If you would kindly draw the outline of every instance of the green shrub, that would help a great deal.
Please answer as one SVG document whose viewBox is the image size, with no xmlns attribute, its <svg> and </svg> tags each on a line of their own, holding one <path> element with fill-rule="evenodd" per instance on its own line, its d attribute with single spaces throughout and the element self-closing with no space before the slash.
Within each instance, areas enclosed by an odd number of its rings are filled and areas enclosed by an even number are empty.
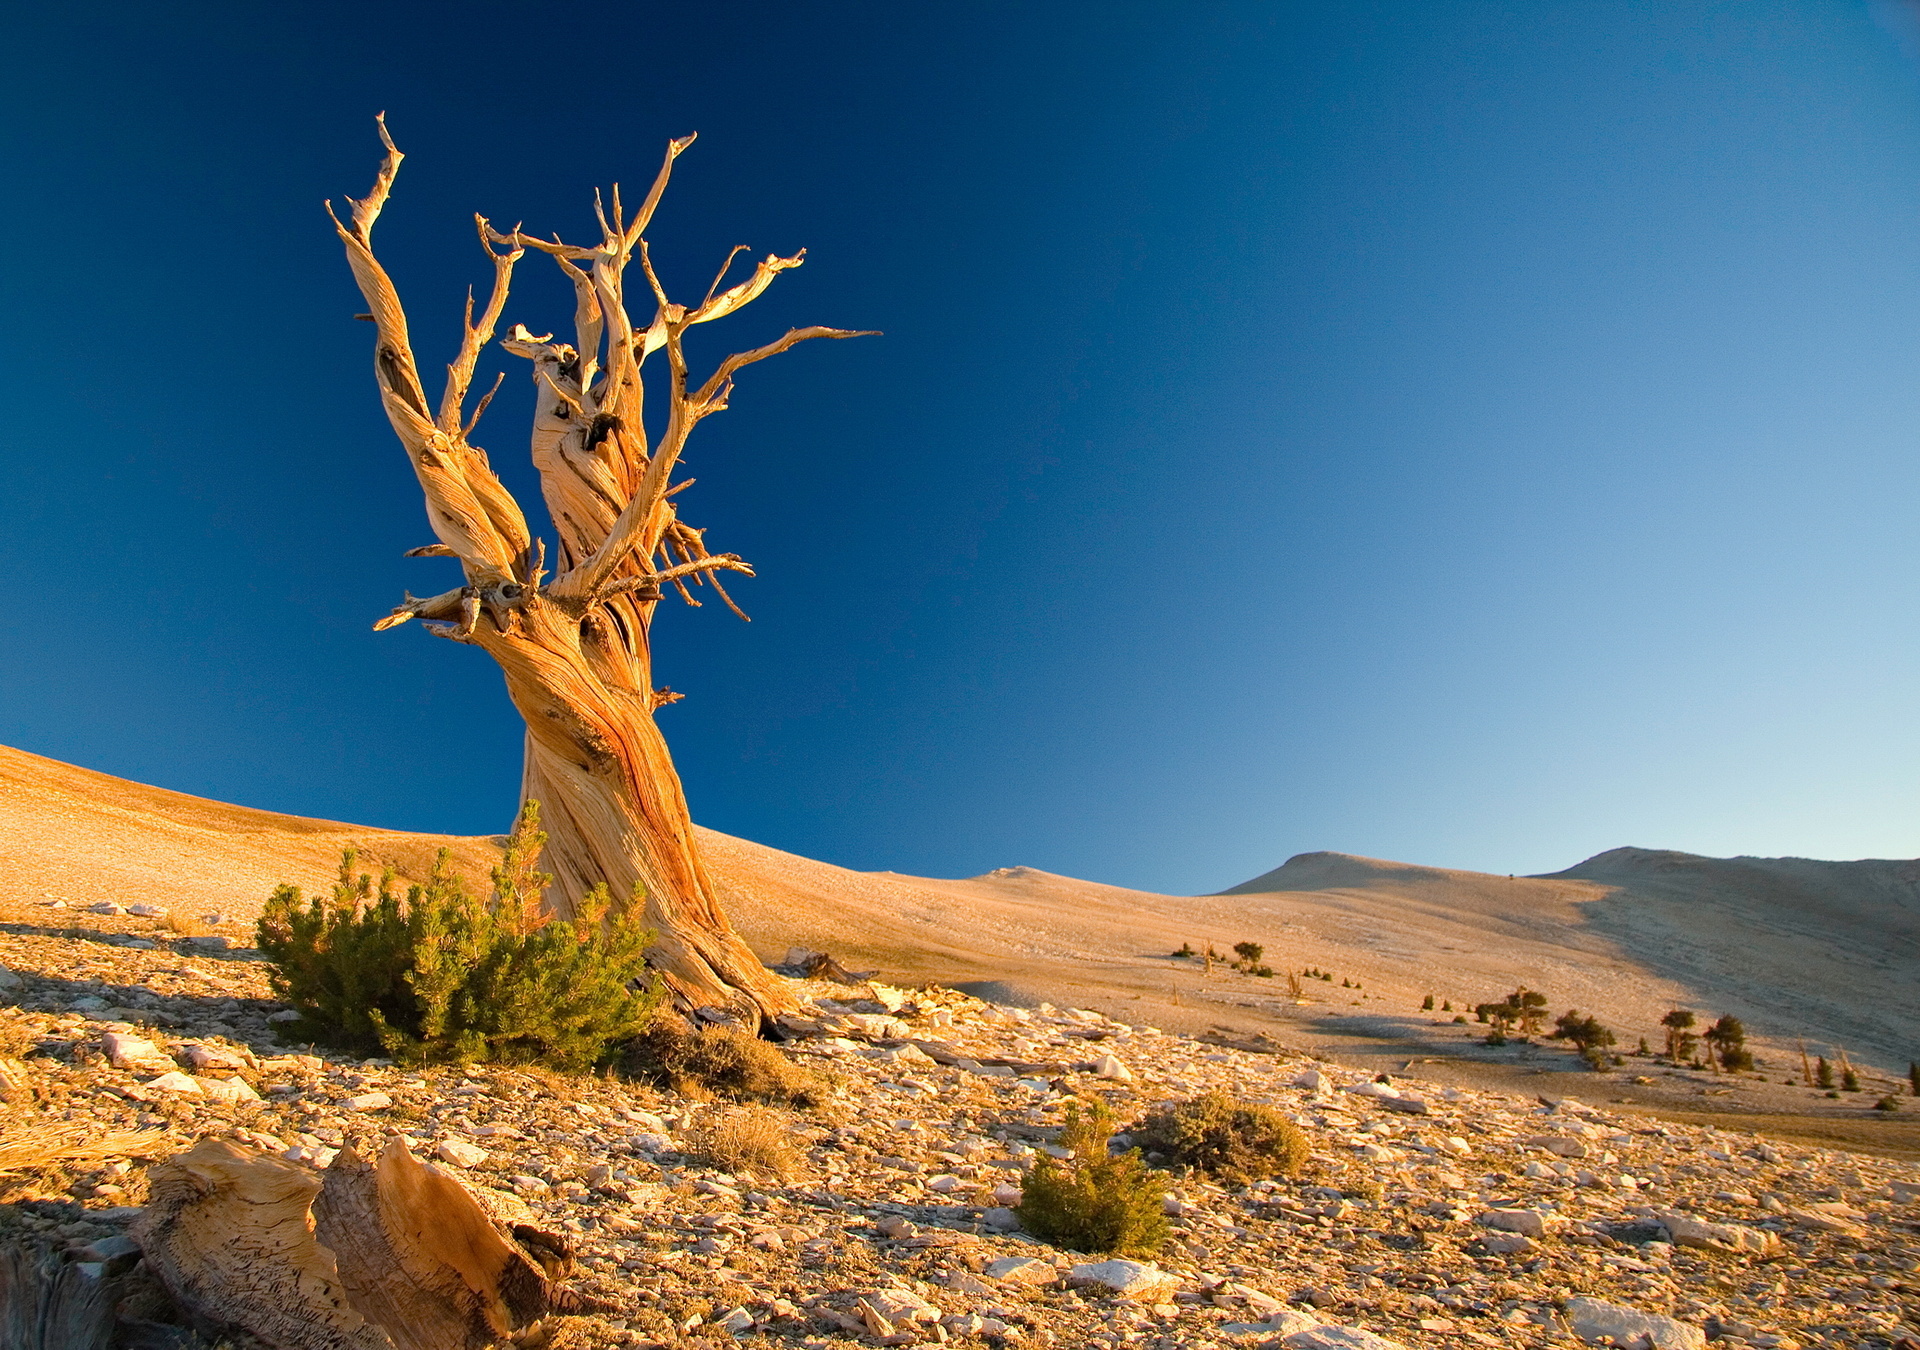
<svg viewBox="0 0 1920 1350">
<path fill-rule="evenodd" d="M 1430 993 L 1425 996 L 1420 1010 L 1427 1011 L 1434 1010 L 1435 1006 L 1434 996 Z"/>
<path fill-rule="evenodd" d="M 270 963 L 269 983 L 301 1016 L 282 1030 L 285 1039 L 323 1043 L 362 1053 L 383 1052 L 402 1063 L 505 1061 L 578 1071 L 590 1068 L 648 1025 L 662 999 L 661 985 L 644 964 L 654 934 L 643 926 L 641 896 L 614 907 L 602 886 L 590 894 L 573 921 L 551 921 L 540 900 L 550 878 L 534 870 L 546 836 L 538 831 L 537 804 L 529 802 L 511 837 L 488 900 L 477 900 L 451 871 L 443 849 L 425 883 L 411 887 L 403 903 L 394 890 L 392 873 L 354 878 L 352 851 L 345 853 L 332 895 L 304 900 L 298 887 L 282 885 L 269 898 L 258 925 L 258 944 Z"/>
<path fill-rule="evenodd" d="M 1264 951 L 1263 945 L 1249 941 L 1243 941 L 1234 944 L 1233 951 L 1243 964 L 1251 966 L 1259 963 Z"/>
<path fill-rule="evenodd" d="M 1218 1090 L 1150 1114 L 1130 1132 L 1137 1144 L 1173 1165 L 1192 1168 L 1230 1181 L 1243 1182 L 1297 1174 L 1307 1160 L 1309 1145 L 1304 1133 L 1282 1113 L 1272 1107 L 1239 1101 Z"/>
<path fill-rule="evenodd" d="M 1141 1257 L 1155 1254 L 1171 1234 L 1163 1209 L 1162 1179 L 1144 1164 L 1137 1149 L 1115 1156 L 1108 1151 L 1113 1122 L 1110 1109 L 1103 1101 L 1069 1104 L 1060 1142 L 1075 1154 L 1070 1161 L 1043 1155 L 1028 1175 L 1016 1214 L 1026 1229 L 1044 1240 L 1073 1250 Z"/>
<path fill-rule="evenodd" d="M 730 1099 L 805 1107 L 817 1106 L 826 1094 L 819 1078 L 791 1061 L 778 1048 L 737 1026 L 725 1024 L 692 1031 L 674 1017 L 658 1017 L 621 1048 L 618 1066 L 625 1073 L 696 1098 L 718 1096 Z"/>
</svg>

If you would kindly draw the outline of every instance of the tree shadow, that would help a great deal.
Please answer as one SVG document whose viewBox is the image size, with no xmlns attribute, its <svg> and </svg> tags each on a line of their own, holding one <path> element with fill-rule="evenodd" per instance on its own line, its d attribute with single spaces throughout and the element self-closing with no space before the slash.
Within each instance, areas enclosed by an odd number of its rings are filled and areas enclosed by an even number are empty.
<svg viewBox="0 0 1920 1350">
<path fill-rule="evenodd" d="M 26 983 L 0 996 L 0 1007 L 53 1015 L 78 1014 L 93 1022 L 121 1022 L 144 1028 L 156 1028 L 196 1035 L 222 1035 L 282 1053 L 287 1050 L 273 1038 L 267 1017 L 285 1006 L 277 1001 L 223 991 L 163 993 L 144 984 L 98 979 L 83 979 L 18 972 Z M 98 999 L 101 1006 L 74 1007 L 76 1000 Z M 56 1031 L 54 1040 L 66 1040 L 68 1036 Z"/>
</svg>

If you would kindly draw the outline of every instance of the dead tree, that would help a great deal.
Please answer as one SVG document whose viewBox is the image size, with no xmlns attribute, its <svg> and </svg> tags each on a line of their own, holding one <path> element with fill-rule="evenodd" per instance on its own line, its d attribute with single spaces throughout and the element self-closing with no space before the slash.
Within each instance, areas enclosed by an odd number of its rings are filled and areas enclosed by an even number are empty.
<svg viewBox="0 0 1920 1350">
<path fill-rule="evenodd" d="M 494 271 L 491 295 L 476 321 L 470 293 L 462 338 L 436 409 L 427 399 L 396 288 L 372 251 L 370 236 L 402 161 L 381 120 L 386 156 L 372 189 L 336 227 L 377 329 L 375 375 L 384 408 L 414 467 L 438 541 L 407 555 L 457 558 L 465 576 L 459 587 L 422 600 L 411 597 L 374 626 L 382 630 L 418 617 L 436 635 L 480 647 L 498 663 L 527 729 L 522 798 L 540 802 L 553 911 L 567 916 L 598 882 L 622 897 L 638 882 L 659 941 L 652 957 L 684 1007 L 725 1009 L 754 1023 L 793 1006 L 729 923 L 699 854 L 680 782 L 653 714 L 679 695 L 654 687 L 649 626 L 666 587 L 695 605 L 694 588 L 707 585 L 738 614 L 717 574 L 753 572 L 736 554 L 708 552 L 701 531 L 680 521 L 673 496 L 693 480 L 671 481 L 688 437 L 700 420 L 725 409 L 738 371 L 810 339 L 867 335 L 828 327 L 797 328 L 762 347 L 727 357 L 702 381 L 690 375 L 682 340 L 690 326 L 725 317 L 758 297 L 780 272 L 800 265 L 803 255 L 766 257 L 743 282 L 721 290 L 738 247 L 697 306 L 670 302 L 650 259 L 644 235 L 678 156 L 694 137 L 672 141 L 651 191 L 629 216 L 615 187 L 608 208 L 595 197 L 601 240 L 580 247 L 475 222 Z M 493 392 L 466 411 L 476 363 L 501 318 L 514 268 L 528 248 L 551 256 L 572 283 L 576 298 L 572 344 L 515 325 L 502 347 L 532 363 L 536 395 L 530 447 L 557 542 L 551 561 L 471 435 Z M 643 421 L 643 364 L 662 351 L 666 361 L 664 428 L 651 444 Z M 643 328 L 629 318 L 624 280 L 637 258 L 652 312 Z"/>
</svg>

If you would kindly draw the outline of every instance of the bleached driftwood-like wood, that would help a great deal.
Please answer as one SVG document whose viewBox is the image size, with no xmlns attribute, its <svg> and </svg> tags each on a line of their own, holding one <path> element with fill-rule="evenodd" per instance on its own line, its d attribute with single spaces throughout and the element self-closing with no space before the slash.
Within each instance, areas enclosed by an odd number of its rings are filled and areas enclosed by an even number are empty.
<svg viewBox="0 0 1920 1350">
<path fill-rule="evenodd" d="M 332 1253 L 314 1239 L 309 1210 L 322 1185 L 317 1177 L 302 1167 L 265 1156 L 221 1139 L 205 1138 L 191 1150 L 150 1169 L 151 1197 L 133 1231 L 148 1264 L 187 1313 L 210 1328 L 239 1327 L 279 1350 L 395 1350 L 390 1337 L 353 1308 L 339 1279 Z"/>
<path fill-rule="evenodd" d="M 372 1162 L 342 1148 L 322 1179 L 299 1167 L 211 1137 L 152 1171 L 152 1198 L 133 1231 L 150 1266 L 185 1310 L 210 1331 L 239 1327 L 277 1350 L 479 1350 L 504 1342 L 552 1315 L 601 1309 L 558 1284 L 570 1270 L 559 1238 L 522 1229 L 523 1240 L 494 1218 L 458 1180 L 416 1159 L 401 1140 L 393 1139 Z"/>
<path fill-rule="evenodd" d="M 402 157 L 380 122 L 386 156 L 370 193 L 334 222 L 376 328 L 375 378 L 384 409 L 412 464 L 438 541 L 407 556 L 456 556 L 465 575 L 462 587 L 425 599 L 408 598 L 375 626 L 384 629 L 418 617 L 430 633 L 481 647 L 498 662 L 528 730 L 521 797 L 540 802 L 552 910 L 567 916 L 596 883 L 624 896 L 638 883 L 659 942 L 650 957 L 685 1008 L 722 1010 L 757 1024 L 796 1006 L 732 929 L 697 849 L 683 790 L 652 714 L 677 696 L 653 686 L 649 625 L 666 585 L 695 605 L 692 587 L 708 587 L 739 614 L 718 573 L 753 573 L 736 555 L 709 553 L 701 532 L 680 522 L 673 497 L 691 481 L 671 482 L 690 433 L 705 418 L 725 409 L 739 371 L 809 340 L 867 335 L 828 327 L 800 327 L 763 346 L 727 357 L 704 381 L 693 380 L 682 342 L 689 327 L 730 315 L 761 295 L 779 273 L 802 265 L 803 255 L 765 257 L 746 280 L 723 290 L 736 248 L 698 305 L 671 302 L 653 267 L 644 235 L 689 137 L 673 141 L 645 201 L 628 217 L 616 186 L 607 205 L 595 200 L 602 238 L 583 247 L 475 222 L 494 271 L 491 293 L 477 320 L 469 298 L 461 341 L 436 410 L 428 404 L 397 290 L 372 251 L 371 231 L 391 191 Z M 557 541 L 552 579 L 520 508 L 469 439 L 491 392 L 469 417 L 464 408 L 479 354 L 497 331 L 515 267 L 529 248 L 553 258 L 575 290 L 573 343 L 515 325 L 501 346 L 531 363 L 536 392 L 530 448 Z M 658 444 L 648 442 L 643 364 L 664 351 L 666 415 Z M 653 316 L 639 328 L 627 312 L 626 272 L 638 258 Z"/>
<path fill-rule="evenodd" d="M 542 1318 L 549 1310 L 549 1290 L 542 1270 L 495 1227 L 477 1201 L 457 1181 L 421 1164 L 399 1140 L 393 1140 L 373 1163 L 344 1148 L 329 1168 L 314 1213 L 316 1237 L 335 1255 L 339 1276 L 354 1306 L 388 1332 L 398 1350 L 480 1350 Z"/>
</svg>

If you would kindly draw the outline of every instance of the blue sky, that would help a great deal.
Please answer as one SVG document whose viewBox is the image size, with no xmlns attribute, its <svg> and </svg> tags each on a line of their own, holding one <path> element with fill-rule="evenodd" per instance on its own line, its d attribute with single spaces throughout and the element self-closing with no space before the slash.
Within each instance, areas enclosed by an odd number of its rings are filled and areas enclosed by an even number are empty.
<svg viewBox="0 0 1920 1350">
<path fill-rule="evenodd" d="M 12 243 L 0 285 L 14 350 L 1 375 L 0 742 L 165 786 L 259 806 L 404 828 L 485 833 L 505 826 L 517 786 L 520 728 L 485 657 L 410 629 L 369 631 L 406 587 L 428 594 L 450 564 L 399 558 L 427 538 L 417 488 L 374 400 L 361 307 L 319 203 L 367 186 L 382 108 L 409 159 L 378 237 L 430 369 L 450 354 L 463 288 L 486 279 L 469 214 L 579 235 L 595 184 L 645 182 L 670 136 L 699 131 L 651 235 L 671 286 L 699 288 L 733 243 L 809 257 L 744 315 L 709 329 L 708 360 L 806 321 L 886 331 L 759 365 L 693 443 L 684 515 L 761 570 L 736 590 L 754 619 L 664 606 L 654 629 L 660 680 L 690 696 L 660 715 L 702 823 L 842 865 L 957 876 L 1015 863 L 1172 892 L 1220 889 L 1313 848 L 1504 872 L 1553 869 L 1614 845 L 1836 857 L 1920 854 L 1915 371 L 1920 358 L 1920 88 L 1905 10 L 1859 3 L 1422 3 L 629 4 L 557 18 L 510 5 L 96 5 L 10 17 L 0 132 Z M 532 508 L 521 365 L 477 437 Z M 563 327 L 571 302 L 530 263 L 506 320 Z"/>
</svg>

